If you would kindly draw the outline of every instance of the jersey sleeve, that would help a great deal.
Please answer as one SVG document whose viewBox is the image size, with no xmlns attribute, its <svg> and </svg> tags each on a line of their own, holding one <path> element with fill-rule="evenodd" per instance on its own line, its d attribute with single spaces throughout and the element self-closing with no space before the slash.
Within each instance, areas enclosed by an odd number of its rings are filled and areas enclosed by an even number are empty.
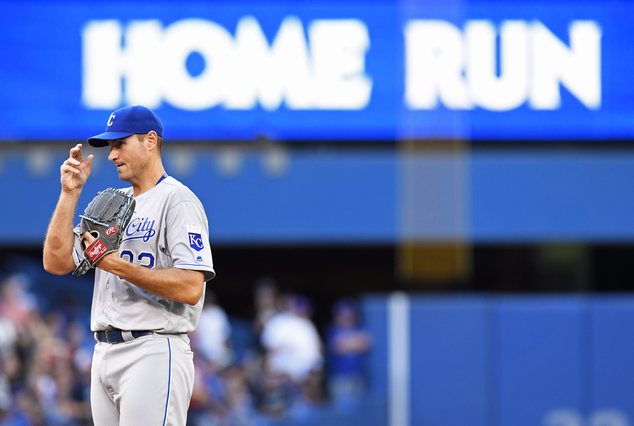
<svg viewBox="0 0 634 426">
<path fill-rule="evenodd" d="M 80 226 L 79 224 L 73 229 L 74 237 L 74 243 L 72 253 L 72 257 L 75 264 L 77 266 L 83 261 L 85 257 L 84 248 L 82 243 L 82 239 L 79 233 L 80 231 Z"/>
<path fill-rule="evenodd" d="M 207 218 L 203 209 L 199 202 L 186 200 L 171 207 L 167 214 L 166 229 L 166 236 L 167 244 L 173 263 L 174 268 L 197 270 L 204 273 L 206 282 L 215 277 L 211 251 Z"/>
</svg>

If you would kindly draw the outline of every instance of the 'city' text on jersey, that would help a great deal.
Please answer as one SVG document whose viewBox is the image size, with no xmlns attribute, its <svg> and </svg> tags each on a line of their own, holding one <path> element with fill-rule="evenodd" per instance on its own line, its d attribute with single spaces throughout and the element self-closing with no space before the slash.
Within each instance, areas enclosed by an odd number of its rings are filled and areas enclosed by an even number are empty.
<svg viewBox="0 0 634 426">
<path fill-rule="evenodd" d="M 145 242 L 147 242 L 156 234 L 156 230 L 154 228 L 155 224 L 155 220 L 145 217 L 134 217 L 130 222 L 127 227 L 125 231 L 125 236 L 122 241 L 133 239 L 141 239 Z"/>
</svg>

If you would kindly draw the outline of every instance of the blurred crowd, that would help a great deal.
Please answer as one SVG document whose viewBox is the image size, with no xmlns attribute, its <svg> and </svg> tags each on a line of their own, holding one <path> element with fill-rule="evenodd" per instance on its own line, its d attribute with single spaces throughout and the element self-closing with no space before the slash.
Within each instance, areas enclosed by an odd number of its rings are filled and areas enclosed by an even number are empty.
<svg viewBox="0 0 634 426">
<path fill-rule="evenodd" d="M 299 294 L 280 292 L 274 282 L 267 279 L 256 284 L 253 299 L 253 318 L 242 319 L 230 317 L 218 302 L 213 292 L 208 291 L 197 330 L 190 335 L 192 348 L 195 352 L 196 376 L 188 422 L 189 426 L 224 426 L 296 424 L 311 420 L 323 409 L 346 411 L 355 410 L 366 392 L 367 378 L 364 360 L 372 345 L 371 338 L 360 324 L 358 308 L 355 300 L 343 299 L 333 304 L 329 321 L 318 328 L 313 319 L 313 307 L 310 300 Z M 37 292 L 31 291 L 29 279 L 25 275 L 15 274 L 4 279 L 0 285 L 0 426 L 29 425 L 80 426 L 92 424 L 89 401 L 90 369 L 94 340 L 90 331 L 87 307 L 64 304 L 43 310 Z"/>
</svg>

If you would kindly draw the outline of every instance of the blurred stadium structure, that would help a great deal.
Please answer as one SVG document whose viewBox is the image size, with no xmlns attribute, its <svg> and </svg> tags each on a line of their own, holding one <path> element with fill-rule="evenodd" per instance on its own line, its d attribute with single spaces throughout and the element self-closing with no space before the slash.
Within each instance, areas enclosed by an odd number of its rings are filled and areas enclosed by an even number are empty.
<svg viewBox="0 0 634 426">
<path fill-rule="evenodd" d="M 0 425 L 91 425 L 86 382 L 92 349 L 87 319 L 92 280 L 47 276 L 40 266 L 41 243 L 59 191 L 58 169 L 70 147 L 102 127 L 111 109 L 138 102 L 156 109 L 166 125 L 166 166 L 170 173 L 190 186 L 206 206 L 218 276 L 208 287 L 216 296 L 194 341 L 200 363 L 190 419 L 192 425 L 341 425 L 624 426 L 634 424 L 634 346 L 628 336 L 634 325 L 631 266 L 634 249 L 634 94 L 632 54 L 634 6 L 627 1 L 437 0 L 199 2 L 9 0 L 2 3 L 0 90 L 0 195 L 4 201 L 0 226 Z M 323 348 L 306 372 L 271 371 L 265 360 L 268 340 L 289 338 L 288 332 L 277 335 L 270 321 L 281 309 L 288 328 L 317 329 Z M 102 151 L 94 151 L 97 161 L 79 205 L 102 187 L 121 185 Z M 303 350 L 311 339 L 287 342 Z"/>
</svg>

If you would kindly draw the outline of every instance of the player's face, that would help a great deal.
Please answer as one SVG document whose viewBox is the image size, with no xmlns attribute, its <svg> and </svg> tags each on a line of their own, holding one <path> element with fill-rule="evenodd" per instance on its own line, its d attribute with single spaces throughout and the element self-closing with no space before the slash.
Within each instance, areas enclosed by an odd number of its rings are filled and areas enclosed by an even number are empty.
<svg viewBox="0 0 634 426">
<path fill-rule="evenodd" d="M 138 138 L 137 135 L 132 135 L 124 139 L 110 141 L 110 153 L 108 157 L 115 165 L 120 179 L 125 181 L 132 182 L 142 176 L 148 162 L 149 155 L 146 149 L 145 143 Z"/>
</svg>

